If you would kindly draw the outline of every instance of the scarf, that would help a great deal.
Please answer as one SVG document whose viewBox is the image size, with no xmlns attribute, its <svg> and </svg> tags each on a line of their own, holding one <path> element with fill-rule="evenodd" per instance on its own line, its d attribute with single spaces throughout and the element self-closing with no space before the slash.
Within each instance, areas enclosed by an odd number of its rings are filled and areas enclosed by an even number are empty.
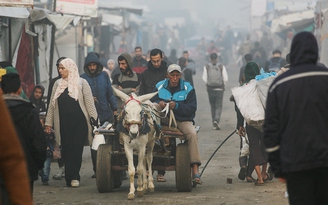
<svg viewBox="0 0 328 205">
<path fill-rule="evenodd" d="M 68 71 L 68 77 L 64 79 L 62 78 L 58 80 L 59 85 L 58 86 L 55 92 L 53 100 L 53 103 L 55 103 L 55 100 L 63 93 L 66 88 L 68 88 L 68 95 L 77 101 L 78 97 L 79 87 L 79 76 L 78 69 L 76 64 L 72 59 L 66 58 L 60 62 Z"/>
<path fill-rule="evenodd" d="M 255 79 L 255 76 L 260 74 L 260 69 L 257 63 L 255 62 L 248 62 L 245 67 L 244 74 L 245 79 L 243 83 L 243 84 L 247 83 L 253 79 Z"/>
</svg>

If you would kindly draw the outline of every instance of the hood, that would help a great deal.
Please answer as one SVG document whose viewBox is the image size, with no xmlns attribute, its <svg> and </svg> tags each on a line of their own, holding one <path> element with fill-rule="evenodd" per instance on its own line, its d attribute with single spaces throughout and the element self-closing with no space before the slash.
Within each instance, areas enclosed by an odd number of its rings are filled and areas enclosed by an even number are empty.
<svg viewBox="0 0 328 205">
<path fill-rule="evenodd" d="M 253 79 L 255 79 L 255 76 L 260 74 L 260 69 L 257 63 L 255 62 L 248 62 L 245 67 L 244 73 L 245 79 L 246 80 L 242 83 L 247 83 Z"/>
<path fill-rule="evenodd" d="M 124 53 L 119 56 L 120 57 L 124 58 L 127 62 L 128 66 L 128 68 L 132 73 L 133 64 L 131 56 L 127 53 Z"/>
<path fill-rule="evenodd" d="M 4 99 L 8 108 L 9 109 L 14 123 L 16 123 L 20 121 L 33 109 L 34 109 L 34 105 L 32 103 L 25 100 L 18 96 L 10 94 L 7 94 L 3 95 L 3 99 Z"/>
<path fill-rule="evenodd" d="M 102 72 L 103 68 L 103 65 L 102 64 L 95 53 L 91 52 L 90 52 L 85 59 L 84 68 L 85 73 L 89 76 L 95 76 Z M 93 74 L 91 74 L 88 68 L 88 65 L 91 63 L 95 63 L 97 64 L 97 68 L 95 73 Z"/>
<path fill-rule="evenodd" d="M 291 67 L 294 66 L 301 64 L 315 64 L 317 63 L 318 55 L 318 47 L 317 42 L 313 34 L 309 32 L 301 32 L 294 36 L 293 40 L 291 45 L 290 60 Z"/>
<path fill-rule="evenodd" d="M 31 102 L 35 102 L 36 100 L 34 96 L 34 92 L 36 88 L 42 89 L 41 90 L 42 92 L 41 101 L 42 99 L 43 98 L 45 89 L 44 86 L 40 85 L 42 84 L 37 84 L 34 88 L 30 94 L 31 96 L 30 95 L 30 100 Z"/>
<path fill-rule="evenodd" d="M 150 62 L 149 60 L 147 65 L 148 69 L 152 71 L 153 72 L 163 72 L 163 71 L 167 72 L 167 66 L 168 68 L 167 63 L 167 61 L 166 63 L 163 59 L 159 68 L 155 68 L 151 62 L 151 60 Z"/>
</svg>

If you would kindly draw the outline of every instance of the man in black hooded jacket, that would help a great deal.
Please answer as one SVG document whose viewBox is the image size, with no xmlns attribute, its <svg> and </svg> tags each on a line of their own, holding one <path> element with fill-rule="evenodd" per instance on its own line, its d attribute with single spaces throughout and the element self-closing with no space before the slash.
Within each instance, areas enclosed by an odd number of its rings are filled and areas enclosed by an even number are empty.
<svg viewBox="0 0 328 205">
<path fill-rule="evenodd" d="M 306 32 L 301 32 L 295 36 L 292 42 L 290 56 L 290 70 L 277 77 L 271 85 L 269 89 L 265 114 L 264 135 L 264 142 L 266 146 L 271 166 L 275 176 L 280 178 L 280 180 L 287 183 L 290 204 L 294 205 L 323 204 L 328 204 L 328 135 L 327 131 L 328 119 L 328 69 L 316 65 L 318 57 L 318 51 L 317 42 L 313 34 Z"/>
<path fill-rule="evenodd" d="M 44 162 L 46 159 L 46 147 L 47 149 L 46 139 L 43 128 L 40 122 L 39 115 L 32 103 L 24 99 L 19 96 L 22 91 L 20 79 L 18 74 L 14 73 L 10 73 L 3 76 L 2 75 L 1 88 L 4 94 L 3 97 L 9 110 L 19 138 L 24 151 L 27 163 L 27 167 L 30 179 L 30 183 L 32 192 L 33 194 L 33 184 L 35 180 L 38 180 L 38 170 L 43 168 Z M 2 187 L 1 189 L 1 195 L 4 194 Z"/>
</svg>

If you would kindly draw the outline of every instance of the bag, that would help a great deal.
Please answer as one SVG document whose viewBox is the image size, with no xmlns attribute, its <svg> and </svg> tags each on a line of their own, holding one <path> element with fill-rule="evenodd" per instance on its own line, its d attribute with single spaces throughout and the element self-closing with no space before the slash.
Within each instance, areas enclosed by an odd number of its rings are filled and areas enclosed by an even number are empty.
<svg viewBox="0 0 328 205">
<path fill-rule="evenodd" d="M 272 83 L 276 77 L 277 76 L 271 76 L 266 78 L 265 78 L 258 81 L 257 82 L 257 86 L 260 100 L 264 108 L 266 108 L 266 101 L 269 88 Z"/>
<path fill-rule="evenodd" d="M 223 85 L 224 85 L 223 80 L 222 69 L 223 71 L 223 66 L 220 64 L 212 65 L 214 64 L 210 63 L 206 66 L 207 72 L 207 85 L 213 87 L 219 87 Z"/>
<path fill-rule="evenodd" d="M 53 158 L 55 160 L 57 160 L 61 158 L 61 151 L 59 145 L 56 143 L 54 143 Z"/>
<path fill-rule="evenodd" d="M 261 102 L 258 91 L 257 87 L 257 83 L 255 79 L 249 82 L 249 83 L 239 87 L 232 88 L 231 90 L 235 100 L 237 106 L 245 120 L 246 120 L 247 124 L 256 128 L 260 128 L 263 126 L 265 113 L 264 108 Z"/>
<path fill-rule="evenodd" d="M 272 71 L 277 72 L 279 69 L 280 71 L 281 65 L 282 58 L 281 58 L 277 61 L 273 61 L 272 58 L 269 60 L 268 71 L 270 72 Z"/>
<path fill-rule="evenodd" d="M 249 147 L 249 145 L 246 139 L 247 136 L 243 137 L 242 138 L 242 146 L 240 152 L 240 157 L 247 156 L 250 154 Z"/>
<path fill-rule="evenodd" d="M 105 139 L 103 134 L 95 134 L 94 138 L 93 139 L 91 149 L 96 150 L 98 149 L 99 145 L 104 144 L 105 144 Z"/>
</svg>

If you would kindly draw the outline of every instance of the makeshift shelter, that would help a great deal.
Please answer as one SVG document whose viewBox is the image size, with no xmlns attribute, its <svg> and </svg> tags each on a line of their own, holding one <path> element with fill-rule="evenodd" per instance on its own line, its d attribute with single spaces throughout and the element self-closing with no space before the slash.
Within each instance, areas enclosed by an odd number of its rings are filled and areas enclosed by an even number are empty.
<svg viewBox="0 0 328 205">
<path fill-rule="evenodd" d="M 290 14 L 283 15 L 272 20 L 271 27 L 271 32 L 274 33 L 280 34 L 285 36 L 286 33 L 290 31 L 298 32 L 303 31 L 313 31 L 314 27 L 314 11 L 312 10 L 308 10 L 306 11 L 298 12 Z"/>
<path fill-rule="evenodd" d="M 12 7 L 0 7 L 0 36 L 1 40 L 0 45 L 0 61 L 10 61 L 16 68 L 21 77 L 21 81 L 26 85 L 26 94 L 29 95 L 34 86 L 34 83 L 41 84 L 46 87 L 48 87 L 48 82 L 52 77 L 54 61 L 55 33 L 57 31 L 62 31 L 71 24 L 76 26 L 81 17 L 70 15 L 57 14 L 47 10 L 41 9 L 31 9 Z"/>
</svg>

